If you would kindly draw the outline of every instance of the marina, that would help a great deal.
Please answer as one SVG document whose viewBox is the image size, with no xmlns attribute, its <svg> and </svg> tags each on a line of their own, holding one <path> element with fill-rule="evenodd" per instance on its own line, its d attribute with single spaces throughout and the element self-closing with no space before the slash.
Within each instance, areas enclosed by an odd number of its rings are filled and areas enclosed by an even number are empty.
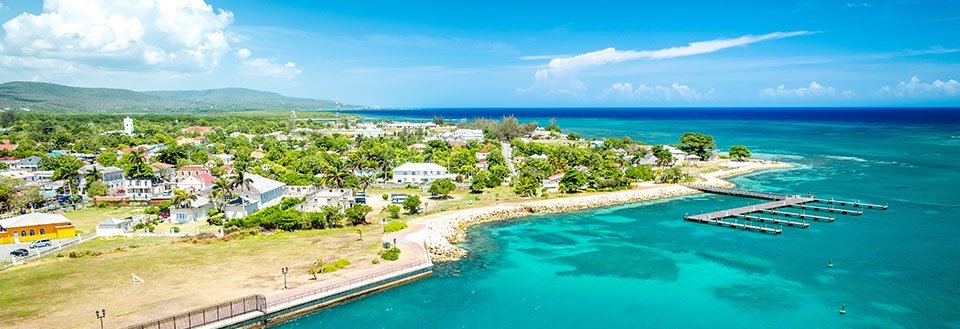
<svg viewBox="0 0 960 329">
<path fill-rule="evenodd" d="M 733 188 L 725 188 L 703 184 L 689 184 L 688 187 L 705 192 L 724 195 L 745 197 L 770 201 L 754 205 L 738 207 L 693 215 L 685 215 L 684 220 L 700 223 L 764 233 L 781 234 L 783 230 L 759 226 L 726 221 L 731 218 L 742 220 L 799 228 L 808 228 L 811 224 L 804 222 L 793 221 L 777 217 L 762 217 L 754 214 L 762 213 L 772 216 L 788 217 L 826 222 L 835 222 L 835 217 L 783 211 L 782 208 L 793 208 L 844 215 L 859 216 L 863 214 L 862 209 L 839 208 L 835 206 L 845 206 L 859 208 L 886 210 L 888 206 L 864 203 L 857 201 L 846 201 L 831 199 L 827 200 L 818 198 L 787 195 Z M 829 204 L 831 206 L 811 205 L 811 203 Z"/>
</svg>

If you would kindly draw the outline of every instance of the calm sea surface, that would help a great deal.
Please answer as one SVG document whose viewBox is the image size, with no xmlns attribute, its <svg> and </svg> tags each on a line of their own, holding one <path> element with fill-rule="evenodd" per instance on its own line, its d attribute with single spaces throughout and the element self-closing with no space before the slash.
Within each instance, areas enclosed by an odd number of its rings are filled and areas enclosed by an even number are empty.
<svg viewBox="0 0 960 329">
<path fill-rule="evenodd" d="M 757 200 L 709 195 L 700 195 L 486 225 L 471 230 L 466 248 L 472 252 L 468 259 L 438 266 L 433 277 L 287 322 L 276 328 L 818 328 L 960 328 L 960 109 L 671 109 L 448 109 L 363 112 L 359 114 L 382 118 L 431 118 L 437 114 L 449 119 L 499 116 L 516 113 L 521 121 L 557 119 L 562 129 L 588 136 L 627 136 L 650 143 L 674 143 L 684 131 L 697 131 L 713 135 L 722 149 L 742 143 L 759 156 L 798 164 L 796 169 L 747 175 L 732 179 L 742 187 L 774 192 L 808 193 L 889 204 L 889 211 L 868 211 L 860 217 L 838 215 L 836 223 L 813 223 L 809 229 L 786 228 L 779 237 L 683 222 L 684 213 L 753 204 Z M 837 314 L 841 304 L 847 304 L 847 316 Z M 834 268 L 825 266 L 832 259 Z"/>
</svg>

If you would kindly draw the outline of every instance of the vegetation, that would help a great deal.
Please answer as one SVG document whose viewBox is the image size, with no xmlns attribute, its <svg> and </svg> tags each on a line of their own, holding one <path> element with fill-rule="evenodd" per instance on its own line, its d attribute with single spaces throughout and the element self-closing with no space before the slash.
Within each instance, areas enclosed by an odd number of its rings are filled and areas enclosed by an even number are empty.
<svg viewBox="0 0 960 329">
<path fill-rule="evenodd" d="M 444 199 L 448 198 L 450 193 L 455 190 L 456 186 L 452 180 L 448 178 L 444 178 L 432 182 L 428 192 L 432 194 L 442 196 L 440 197 Z"/>
<path fill-rule="evenodd" d="M 716 146 L 716 145 L 712 136 L 694 132 L 687 132 L 682 135 L 679 141 L 681 145 L 679 148 L 685 152 L 699 156 L 702 159 L 707 159 L 710 157 L 710 153 Z"/>
<path fill-rule="evenodd" d="M 407 222 L 393 221 L 388 223 L 387 224 L 384 228 L 384 232 L 389 233 L 396 232 L 404 229 L 408 227 Z"/>
<path fill-rule="evenodd" d="M 422 203 L 418 195 L 410 195 L 403 201 L 402 206 L 407 212 L 411 214 L 415 214 L 419 212 L 419 208 Z"/>
<path fill-rule="evenodd" d="M 384 260 L 395 261 L 399 259 L 400 252 L 401 252 L 399 248 L 395 246 L 392 246 L 392 247 L 386 250 L 380 252 L 380 255 Z"/>
<path fill-rule="evenodd" d="M 739 161 L 743 161 L 746 159 L 751 157 L 751 153 L 749 149 L 745 146 L 741 145 L 734 145 L 729 150 L 729 156 L 733 159 Z"/>
</svg>

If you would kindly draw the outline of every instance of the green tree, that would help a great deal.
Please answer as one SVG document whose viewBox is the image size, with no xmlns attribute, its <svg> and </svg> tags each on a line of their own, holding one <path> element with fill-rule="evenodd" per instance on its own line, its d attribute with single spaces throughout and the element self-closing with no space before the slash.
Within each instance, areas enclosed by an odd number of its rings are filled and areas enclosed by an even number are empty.
<svg viewBox="0 0 960 329">
<path fill-rule="evenodd" d="M 411 214 L 415 214 L 419 212 L 419 208 L 422 203 L 418 195 L 410 195 L 403 201 L 402 205 L 405 210 Z"/>
<path fill-rule="evenodd" d="M 188 208 L 193 202 L 197 200 L 198 196 L 192 192 L 185 190 L 179 189 L 174 191 L 174 194 L 171 200 L 171 205 L 177 208 Z"/>
<path fill-rule="evenodd" d="M 443 198 L 446 199 L 452 191 L 454 191 L 456 187 L 455 183 L 449 178 L 442 178 L 444 179 L 439 179 L 432 182 L 428 190 L 429 193 L 439 195 Z"/>
<path fill-rule="evenodd" d="M 536 196 L 540 186 L 540 182 L 534 174 L 525 171 L 518 176 L 515 184 L 514 185 L 514 192 L 519 195 L 526 197 Z"/>
<path fill-rule="evenodd" d="M 92 198 L 94 197 L 103 196 L 107 194 L 108 189 L 107 185 L 100 181 L 93 181 L 92 183 L 88 181 L 85 188 L 86 190 L 85 192 L 87 196 Z"/>
<path fill-rule="evenodd" d="M 716 147 L 716 145 L 712 136 L 694 132 L 686 132 L 679 138 L 680 149 L 688 153 L 696 155 L 703 159 L 708 159 L 711 151 Z"/>
<path fill-rule="evenodd" d="M 473 193 L 482 193 L 483 189 L 487 188 L 489 183 L 491 180 L 491 174 L 487 170 L 482 170 L 473 176 L 471 181 L 470 190 Z"/>
<path fill-rule="evenodd" d="M 118 160 L 115 152 L 111 150 L 107 150 L 99 154 L 96 159 L 96 163 L 106 167 L 115 166 Z"/>
<path fill-rule="evenodd" d="M 401 207 L 397 205 L 391 204 L 383 208 L 381 212 L 387 212 L 389 217 L 393 219 L 398 219 L 400 216 Z"/>
<path fill-rule="evenodd" d="M 351 175 L 348 164 L 341 160 L 337 159 L 330 162 L 328 166 L 325 169 L 321 181 L 325 186 L 333 188 L 342 188 L 347 180 Z"/>
<path fill-rule="evenodd" d="M 99 170 L 98 166 L 91 166 L 91 167 L 84 176 L 86 183 L 85 189 L 89 189 L 92 184 L 98 182 L 102 183 L 103 175 L 101 171 Z"/>
<path fill-rule="evenodd" d="M 587 183 L 587 179 L 586 175 L 582 172 L 574 169 L 566 172 L 560 182 L 560 190 L 566 193 L 575 193 L 579 191 L 580 187 Z"/>
<path fill-rule="evenodd" d="M 660 145 L 655 145 L 652 149 L 652 153 L 657 159 L 656 163 L 658 167 L 662 167 L 667 166 L 673 163 L 674 159 L 672 155 L 669 150 Z"/>
<path fill-rule="evenodd" d="M 366 217 L 368 213 L 372 211 L 372 207 L 362 204 L 356 204 L 348 208 L 343 212 L 347 220 L 353 225 L 360 225 L 366 223 Z"/>
<path fill-rule="evenodd" d="M 654 173 L 652 169 L 649 165 L 640 165 L 642 166 L 631 167 L 627 168 L 625 172 L 626 177 L 633 180 L 644 181 L 649 181 L 654 179 Z"/>
<path fill-rule="evenodd" d="M 734 159 L 738 161 L 743 161 L 747 158 L 751 158 L 751 153 L 749 149 L 745 146 L 741 145 L 735 145 L 730 148 L 729 152 L 729 156 Z"/>
</svg>

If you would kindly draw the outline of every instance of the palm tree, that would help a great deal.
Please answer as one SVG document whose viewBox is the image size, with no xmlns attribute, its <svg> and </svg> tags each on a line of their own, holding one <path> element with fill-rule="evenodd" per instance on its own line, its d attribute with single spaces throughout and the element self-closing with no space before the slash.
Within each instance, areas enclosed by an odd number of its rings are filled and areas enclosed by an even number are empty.
<svg viewBox="0 0 960 329">
<path fill-rule="evenodd" d="M 84 176 L 86 180 L 85 189 L 89 189 L 92 183 L 100 181 L 103 179 L 103 175 L 96 165 L 91 167 Z"/>
<path fill-rule="evenodd" d="M 174 196 L 171 200 L 172 206 L 179 208 L 186 208 L 190 206 L 192 202 L 197 200 L 198 196 L 192 192 L 185 190 L 179 189 L 174 192 Z"/>
<path fill-rule="evenodd" d="M 356 228 L 355 231 L 358 235 L 359 233 L 359 240 L 362 241 L 363 239 L 363 233 L 361 229 L 362 228 Z"/>
<path fill-rule="evenodd" d="M 324 170 L 324 175 L 321 180 L 324 185 L 328 187 L 341 188 L 344 186 L 346 180 L 351 174 L 349 171 L 349 166 L 341 160 L 333 160 Z"/>
<path fill-rule="evenodd" d="M 360 186 L 361 187 L 363 192 L 366 193 L 367 188 L 369 188 L 372 184 L 374 180 L 373 176 L 367 175 L 362 175 L 357 177 L 357 181 Z"/>
<path fill-rule="evenodd" d="M 244 170 L 238 170 L 230 184 L 232 190 L 238 189 L 242 190 L 251 188 L 253 181 L 250 177 L 247 177 Z"/>
<path fill-rule="evenodd" d="M 232 187 L 232 182 L 224 177 L 218 177 L 214 182 L 211 189 L 211 193 L 217 200 L 217 210 L 222 211 L 224 205 L 226 201 L 230 196 Z"/>
</svg>

